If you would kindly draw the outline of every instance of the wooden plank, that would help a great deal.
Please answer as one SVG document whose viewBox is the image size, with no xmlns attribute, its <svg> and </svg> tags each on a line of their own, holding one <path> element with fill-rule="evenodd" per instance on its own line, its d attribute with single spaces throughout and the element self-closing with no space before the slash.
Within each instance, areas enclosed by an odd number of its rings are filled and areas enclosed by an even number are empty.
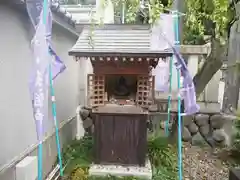
<svg viewBox="0 0 240 180">
<path fill-rule="evenodd" d="M 94 114 L 95 113 L 102 113 L 111 114 L 111 113 L 123 115 L 121 114 L 145 114 L 149 113 L 140 107 L 133 105 L 125 105 L 109 104 L 105 104 L 107 105 L 97 107 L 92 110 Z"/>
<path fill-rule="evenodd" d="M 146 154 L 147 150 L 147 115 L 137 115 L 125 114 L 121 115 L 117 114 L 93 114 L 94 118 L 94 122 L 95 128 L 94 132 L 95 156 L 95 164 L 109 164 L 132 165 L 138 165 L 143 166 L 145 163 Z"/>
</svg>

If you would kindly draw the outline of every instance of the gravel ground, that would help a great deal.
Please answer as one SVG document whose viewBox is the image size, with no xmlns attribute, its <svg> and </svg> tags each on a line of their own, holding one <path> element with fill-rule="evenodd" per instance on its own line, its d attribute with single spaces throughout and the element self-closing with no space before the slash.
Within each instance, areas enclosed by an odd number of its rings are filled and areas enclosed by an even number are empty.
<svg viewBox="0 0 240 180">
<path fill-rule="evenodd" d="M 184 180 L 228 180 L 228 172 L 229 174 L 228 166 L 220 160 L 214 156 L 213 151 L 208 147 L 204 147 L 192 146 L 189 144 L 185 144 L 184 147 L 183 152 L 184 150 L 183 157 L 184 178 Z"/>
</svg>

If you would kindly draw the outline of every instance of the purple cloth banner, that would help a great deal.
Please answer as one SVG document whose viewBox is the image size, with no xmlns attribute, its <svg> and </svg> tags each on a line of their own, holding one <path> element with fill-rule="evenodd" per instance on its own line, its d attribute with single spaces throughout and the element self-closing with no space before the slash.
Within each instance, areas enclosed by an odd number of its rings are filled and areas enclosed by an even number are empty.
<svg viewBox="0 0 240 180">
<path fill-rule="evenodd" d="M 66 67 L 62 61 L 61 60 L 59 56 L 57 56 L 57 55 L 53 49 L 49 46 L 49 51 L 52 56 L 53 56 L 52 64 L 51 68 L 52 66 L 52 76 L 53 76 L 52 78 L 53 80 L 61 73 L 66 69 Z"/>
<path fill-rule="evenodd" d="M 174 17 L 171 15 L 162 13 L 160 16 L 158 24 L 153 28 L 154 34 L 153 32 L 152 39 L 153 47 L 158 49 L 154 49 L 156 50 L 164 50 L 160 48 L 163 48 L 165 49 L 168 48 L 172 49 L 177 62 L 175 64 L 176 68 L 180 70 L 183 77 L 183 87 L 179 93 L 181 94 L 181 99 L 182 97 L 184 101 L 185 113 L 188 115 L 193 114 L 199 111 L 199 107 L 196 102 L 196 96 L 195 87 L 191 76 L 187 68 L 187 66 L 179 51 L 178 47 L 174 47 L 174 34 L 173 27 Z M 161 43 L 158 45 L 153 45 L 157 43 Z M 156 42 L 154 41 L 159 41 L 160 38 L 161 42 Z M 164 44 L 164 47 L 163 46 L 163 45 L 160 44 Z"/>
<path fill-rule="evenodd" d="M 177 62 L 178 63 L 175 63 L 176 68 L 180 69 L 181 73 L 183 77 L 183 90 L 182 88 L 183 93 L 184 107 L 185 108 L 184 110 L 186 114 L 187 115 L 191 115 L 197 113 L 200 109 L 199 105 L 196 102 L 196 96 L 195 87 L 191 76 L 188 70 L 185 62 L 180 53 L 176 48 L 172 46 L 173 51 L 175 56 L 176 56 Z"/>
<path fill-rule="evenodd" d="M 46 38 L 46 27 L 43 23 L 42 20 L 40 20 L 34 37 L 32 41 L 33 55 L 34 56 L 33 71 L 31 80 L 30 85 L 30 91 L 32 99 L 34 116 L 36 123 L 37 136 L 39 141 L 43 141 L 43 136 L 45 131 L 43 123 L 47 122 L 48 116 L 48 97 L 49 75 L 49 62 L 51 57 L 49 54 L 48 48 L 48 44 Z"/>
<path fill-rule="evenodd" d="M 52 64 L 52 71 L 53 79 L 54 79 L 61 73 L 66 69 L 66 67 L 63 62 L 60 58 L 56 53 L 53 48 L 51 44 L 52 25 L 52 14 L 49 6 L 48 12 L 48 16 L 46 30 L 46 35 L 48 44 L 49 52 L 52 56 L 53 57 Z M 40 18 L 39 19 L 43 6 L 43 0 L 28 0 L 26 1 L 27 9 L 28 13 L 31 21 L 36 30 L 36 28 L 39 22 Z"/>
</svg>

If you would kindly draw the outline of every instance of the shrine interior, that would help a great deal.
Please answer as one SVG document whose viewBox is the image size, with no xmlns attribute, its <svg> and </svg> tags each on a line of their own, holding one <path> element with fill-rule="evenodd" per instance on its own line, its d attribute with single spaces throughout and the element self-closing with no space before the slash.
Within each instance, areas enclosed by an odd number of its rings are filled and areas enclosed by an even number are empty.
<svg viewBox="0 0 240 180">
<path fill-rule="evenodd" d="M 107 97 L 107 101 L 110 103 L 125 104 L 135 104 L 137 91 L 137 75 L 106 75 L 105 80 L 105 97 Z"/>
</svg>

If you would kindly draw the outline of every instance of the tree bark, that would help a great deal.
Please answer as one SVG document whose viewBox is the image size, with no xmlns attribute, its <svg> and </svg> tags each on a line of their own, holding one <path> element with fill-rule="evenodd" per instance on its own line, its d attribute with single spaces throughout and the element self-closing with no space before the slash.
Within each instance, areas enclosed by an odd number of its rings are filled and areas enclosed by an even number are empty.
<svg viewBox="0 0 240 180">
<path fill-rule="evenodd" d="M 224 113 L 230 114 L 235 113 L 238 108 L 239 90 L 240 85 L 239 80 L 240 79 L 239 72 L 239 68 L 237 67 L 238 65 L 236 66 L 228 67 L 226 75 L 224 92 L 223 105 L 222 109 Z"/>
<path fill-rule="evenodd" d="M 222 108 L 224 113 L 235 113 L 238 108 L 239 91 L 240 85 L 239 61 L 240 57 L 239 46 L 240 48 L 240 35 L 239 24 L 240 20 L 236 20 L 233 24 L 230 30 L 229 42 L 228 57 L 227 66 L 227 70 L 225 82 L 224 97 L 223 102 L 223 106 Z M 240 3 L 238 3 L 236 7 L 239 12 L 240 10 Z"/>
<path fill-rule="evenodd" d="M 194 77 L 193 80 L 195 85 L 196 93 L 197 97 L 202 93 L 206 86 L 212 78 L 215 73 L 221 68 L 222 64 L 223 61 L 226 60 L 227 56 L 227 47 L 228 43 L 225 45 L 224 46 L 220 45 L 220 42 L 215 39 L 213 39 L 211 45 L 211 51 L 209 55 L 207 56 L 206 60 L 201 68 L 198 72 Z"/>
</svg>

